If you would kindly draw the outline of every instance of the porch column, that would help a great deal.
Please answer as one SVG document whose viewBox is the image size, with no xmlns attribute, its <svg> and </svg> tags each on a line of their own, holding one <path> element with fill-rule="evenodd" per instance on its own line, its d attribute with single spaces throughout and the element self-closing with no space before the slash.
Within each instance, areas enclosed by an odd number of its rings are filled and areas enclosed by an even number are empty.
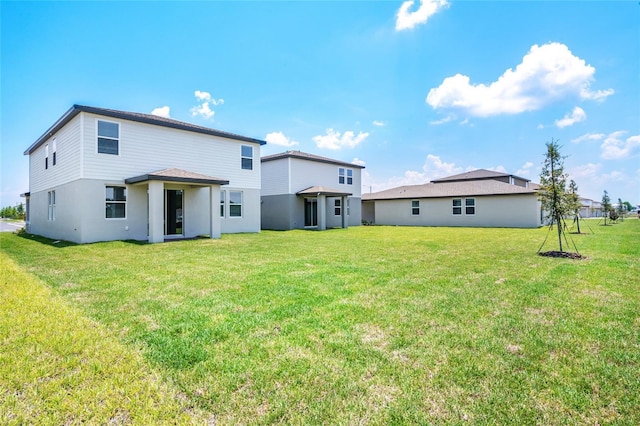
<svg viewBox="0 0 640 426">
<path fill-rule="evenodd" d="M 342 206 L 341 210 L 341 214 L 342 228 L 348 228 L 347 204 L 347 197 L 342 195 L 341 200 L 341 206 Z"/>
<path fill-rule="evenodd" d="M 148 241 L 151 243 L 155 243 L 164 242 L 164 184 L 162 181 L 150 180 L 148 184 L 148 210 L 149 236 Z"/>
<path fill-rule="evenodd" d="M 210 221 L 209 219 L 210 226 L 210 238 L 214 239 L 219 239 L 221 235 L 220 202 L 220 185 L 210 185 Z"/>
<path fill-rule="evenodd" d="M 321 231 L 326 229 L 326 196 L 318 194 L 317 199 L 318 221 L 318 225 L 317 229 Z"/>
</svg>

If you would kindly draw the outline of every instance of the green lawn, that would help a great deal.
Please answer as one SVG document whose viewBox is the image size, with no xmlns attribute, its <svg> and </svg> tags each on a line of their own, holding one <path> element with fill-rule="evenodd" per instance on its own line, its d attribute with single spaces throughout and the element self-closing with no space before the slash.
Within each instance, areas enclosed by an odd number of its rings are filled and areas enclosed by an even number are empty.
<svg viewBox="0 0 640 426">
<path fill-rule="evenodd" d="M 74 245 L 12 234 L 0 235 L 2 262 L 14 262 L 34 279 L 18 282 L 2 280 L 3 287 L 24 286 L 26 293 L 41 292 L 39 279 L 53 290 L 46 296 L 83 315 L 74 331 L 82 333 L 89 322 L 127 351 L 150 377 L 161 376 L 160 391 L 178 423 L 207 420 L 221 424 L 459 424 L 640 424 L 640 220 L 632 219 L 606 228 L 589 221 L 593 234 L 572 236 L 585 260 L 545 258 L 535 255 L 548 229 L 531 230 L 451 228 L 360 227 L 322 232 L 296 231 L 222 236 L 220 240 L 191 240 L 152 245 L 124 242 Z M 0 363 L 0 414 L 23 407 L 42 397 L 35 382 L 4 368 Z M 32 324 L 13 320 L 13 327 L 2 327 L 1 351 L 12 363 L 26 351 L 14 337 Z M 102 424 L 86 410 L 68 416 Z M 38 420 L 24 407 L 19 414 L 29 424 Z M 28 400 L 11 405 L 4 395 L 14 395 Z M 131 423 L 144 424 L 142 417 L 128 416 Z M 70 410 L 63 402 L 48 409 Z M 70 374 L 63 363 L 56 375 Z M 7 306 L 3 301 L 0 314 L 7 316 Z"/>
</svg>

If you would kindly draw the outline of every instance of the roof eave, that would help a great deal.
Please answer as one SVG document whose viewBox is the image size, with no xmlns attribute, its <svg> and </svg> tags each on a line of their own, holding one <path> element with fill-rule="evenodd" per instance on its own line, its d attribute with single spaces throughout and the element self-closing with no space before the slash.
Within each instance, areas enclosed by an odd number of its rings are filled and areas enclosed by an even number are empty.
<svg viewBox="0 0 640 426">
<path fill-rule="evenodd" d="M 189 178 L 183 177 L 165 176 L 149 174 L 146 174 L 130 178 L 124 180 L 126 184 L 132 184 L 155 180 L 159 181 L 163 181 L 185 183 L 205 185 L 229 185 L 229 180 L 207 179 Z"/>
</svg>

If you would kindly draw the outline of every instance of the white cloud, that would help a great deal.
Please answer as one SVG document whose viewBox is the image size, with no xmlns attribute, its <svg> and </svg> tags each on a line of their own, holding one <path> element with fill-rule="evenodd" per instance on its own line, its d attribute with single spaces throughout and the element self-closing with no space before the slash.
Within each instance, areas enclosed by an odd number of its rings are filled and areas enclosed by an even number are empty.
<svg viewBox="0 0 640 426">
<path fill-rule="evenodd" d="M 300 144 L 297 142 L 292 140 L 281 132 L 273 132 L 266 135 L 265 139 L 267 143 L 275 145 L 289 147 L 294 146 Z"/>
<path fill-rule="evenodd" d="M 585 120 L 586 118 L 586 114 L 582 108 L 576 106 L 570 114 L 566 114 L 563 118 L 559 120 L 555 120 L 555 125 L 559 128 L 563 128 Z"/>
<path fill-rule="evenodd" d="M 571 140 L 572 143 L 579 143 L 587 141 L 599 140 L 603 139 L 606 135 L 602 133 L 594 134 L 596 133 L 587 133 L 577 138 Z"/>
<path fill-rule="evenodd" d="M 595 68 L 586 64 L 584 60 L 574 56 L 566 45 L 559 43 L 550 43 L 540 46 L 534 45 L 515 69 L 508 68 L 496 81 L 489 84 L 470 84 L 470 77 L 460 74 L 445 78 L 440 86 L 429 91 L 426 102 L 435 109 L 444 108 L 455 108 L 463 110 L 474 116 L 484 117 L 502 114 L 515 114 L 539 109 L 556 100 L 573 97 L 602 100 L 613 93 L 612 89 L 594 92 L 589 89 L 594 79 Z"/>
<path fill-rule="evenodd" d="M 354 158 L 352 161 L 352 163 L 357 165 L 364 166 L 366 165 L 366 162 L 357 158 Z"/>
<path fill-rule="evenodd" d="M 432 125 L 440 125 L 451 121 L 456 118 L 455 117 L 454 115 L 449 115 L 439 120 L 436 120 L 430 121 L 431 126 Z M 465 123 L 460 123 L 463 124 L 467 124 Z"/>
<path fill-rule="evenodd" d="M 396 23 L 395 27 L 396 31 L 399 31 L 413 28 L 417 25 L 426 23 L 428 19 L 441 9 L 448 6 L 447 0 L 420 0 L 420 5 L 417 10 L 410 12 L 409 9 L 416 3 L 412 0 L 403 2 L 396 15 Z"/>
<path fill-rule="evenodd" d="M 323 148 L 335 150 L 343 148 L 353 148 L 365 140 L 370 135 L 367 133 L 359 132 L 357 137 L 353 131 L 347 131 L 342 134 L 330 128 L 326 130 L 326 135 L 322 135 L 314 136 L 313 139 L 318 148 Z"/>
<path fill-rule="evenodd" d="M 363 186 L 371 188 L 375 192 L 400 186 L 424 184 L 435 179 L 460 173 L 465 170 L 461 167 L 457 166 L 453 163 L 449 163 L 442 161 L 440 157 L 430 154 L 426 158 L 421 170 L 420 171 L 410 170 L 405 171 L 403 175 L 392 177 L 384 182 L 377 182 L 367 173 L 362 175 Z"/>
<path fill-rule="evenodd" d="M 530 176 L 531 170 L 531 168 L 535 165 L 531 162 L 526 162 L 522 167 L 515 172 L 515 174 L 521 176 L 526 177 Z"/>
<path fill-rule="evenodd" d="M 386 124 L 382 121 L 376 120 L 374 120 L 372 124 L 375 126 L 380 127 L 384 126 Z"/>
<path fill-rule="evenodd" d="M 583 165 L 577 166 L 567 171 L 570 178 L 577 181 L 581 179 L 591 180 L 596 177 L 602 168 L 601 164 L 597 163 L 588 163 Z"/>
<path fill-rule="evenodd" d="M 217 99 L 213 98 L 209 92 L 207 92 L 196 90 L 194 94 L 197 100 L 202 103 L 190 109 L 193 116 L 200 115 L 206 119 L 209 119 L 213 117 L 215 113 L 211 108 L 212 104 L 214 106 L 221 105 L 224 103 L 224 99 Z"/>
<path fill-rule="evenodd" d="M 505 167 L 501 165 L 494 167 L 487 168 L 489 169 L 486 170 L 489 170 L 501 173 L 507 173 L 507 171 Z"/>
<path fill-rule="evenodd" d="M 624 139 L 621 137 L 628 132 L 624 131 L 617 131 L 610 134 L 601 145 L 602 152 L 600 156 L 604 159 L 621 159 L 629 157 L 637 147 L 640 147 L 640 135 L 634 135 Z"/>
<path fill-rule="evenodd" d="M 159 107 L 152 110 L 151 115 L 154 115 L 166 118 L 170 118 L 170 107 L 168 106 L 162 106 L 164 107 Z"/>
</svg>

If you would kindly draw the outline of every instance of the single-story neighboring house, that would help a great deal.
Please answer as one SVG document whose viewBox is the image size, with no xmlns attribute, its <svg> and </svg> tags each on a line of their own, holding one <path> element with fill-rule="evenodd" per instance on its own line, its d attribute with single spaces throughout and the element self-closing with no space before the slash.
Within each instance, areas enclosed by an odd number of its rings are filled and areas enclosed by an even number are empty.
<svg viewBox="0 0 640 426">
<path fill-rule="evenodd" d="M 382 225 L 431 226 L 500 227 L 533 228 L 542 226 L 542 209 L 537 193 L 539 185 L 532 183 L 527 179 L 510 174 L 480 169 L 440 179 L 421 185 L 410 185 L 362 195 L 362 219 L 368 223 Z"/>
<path fill-rule="evenodd" d="M 261 221 L 263 229 L 277 230 L 308 229 L 324 230 L 328 228 L 355 226 L 361 224 L 361 171 L 365 166 L 298 151 L 288 151 L 262 157 Z"/>
<path fill-rule="evenodd" d="M 204 235 L 216 238 L 222 233 L 260 232 L 260 148 L 264 141 L 159 116 L 78 105 L 74 105 L 24 152 L 29 158 L 29 190 L 26 194 L 28 232 L 55 239 L 62 239 L 80 243 L 128 239 L 160 242 L 174 238 L 186 238 Z"/>
</svg>

